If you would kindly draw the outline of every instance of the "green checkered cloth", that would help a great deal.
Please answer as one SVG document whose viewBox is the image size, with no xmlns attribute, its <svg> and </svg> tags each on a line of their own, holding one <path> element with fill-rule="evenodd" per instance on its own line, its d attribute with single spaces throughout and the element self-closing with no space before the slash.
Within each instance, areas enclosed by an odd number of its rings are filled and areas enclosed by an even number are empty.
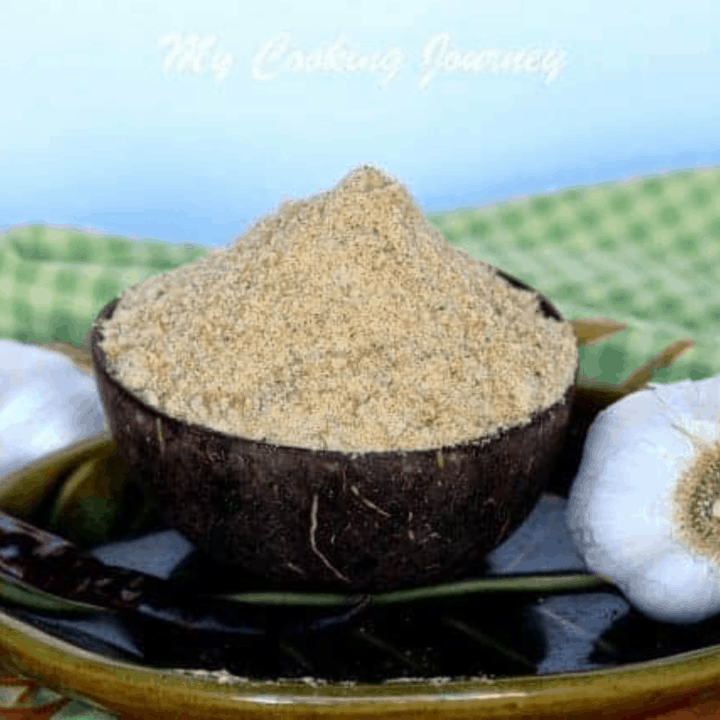
<svg viewBox="0 0 720 720">
<path fill-rule="evenodd" d="M 720 355 L 714 347 L 720 313 L 720 197 L 720 169 L 680 172 L 532 196 L 483 208 L 431 214 L 428 219 L 453 245 L 510 273 L 549 296 L 567 319 L 602 316 L 625 322 L 629 328 L 608 341 L 580 350 L 584 375 L 605 382 L 618 382 L 673 341 L 690 336 L 697 346 L 670 368 L 658 371 L 655 379 L 662 382 L 704 378 L 720 373 Z M 101 307 L 135 283 L 194 261 L 210 250 L 206 247 L 96 235 L 76 230 L 35 225 L 14 228 L 0 236 L 0 337 L 33 342 L 64 340 L 79 346 Z"/>
<path fill-rule="evenodd" d="M 42 225 L 31 225 L 13 228 L 0 236 L 0 338 L 39 343 L 60 340 L 79 346 L 102 307 L 129 287 L 151 277 L 195 261 L 209 251 L 204 246 L 153 241 L 140 241 Z"/>
<path fill-rule="evenodd" d="M 574 188 L 552 194 L 536 195 L 480 209 L 430 215 L 429 220 L 455 246 L 499 268 L 543 292 L 567 319 L 605 317 L 626 323 L 628 328 L 608 341 L 580 350 L 581 366 L 586 377 L 615 384 L 672 342 L 689 336 L 697 346 L 669 368 L 655 372 L 655 382 L 674 382 L 686 379 L 696 380 L 720 374 L 720 353 L 718 349 L 720 313 L 720 169 L 675 172 L 639 178 L 626 182 Z"/>
</svg>

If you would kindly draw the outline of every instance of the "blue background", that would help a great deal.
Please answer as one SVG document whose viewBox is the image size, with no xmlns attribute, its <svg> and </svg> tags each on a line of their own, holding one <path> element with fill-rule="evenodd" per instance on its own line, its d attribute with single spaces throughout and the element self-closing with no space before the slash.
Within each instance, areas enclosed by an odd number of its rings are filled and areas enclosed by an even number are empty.
<svg viewBox="0 0 720 720">
<path fill-rule="evenodd" d="M 57 1 L 2 4 L 0 11 L 1 158 L 0 227 L 27 222 L 45 222 L 95 228 L 104 232 L 215 245 L 226 243 L 254 218 L 273 209 L 286 196 L 298 197 L 330 188 L 354 165 L 372 161 L 408 184 L 426 212 L 475 206 L 520 195 L 680 168 L 719 163 L 720 4 L 708 2 L 592 2 L 493 0 L 427 2 L 350 0 L 302 2 L 271 0 L 253 4 L 235 1 Z M 326 48 L 341 36 L 355 53 L 383 53 L 392 45 L 408 58 L 399 76 L 382 87 L 383 74 L 369 72 L 308 74 L 281 71 L 274 80 L 253 80 L 251 66 L 265 44 L 282 32 L 288 33 L 293 45 L 306 52 Z M 423 45 L 439 33 L 447 33 L 458 50 L 547 48 L 565 53 L 565 70 L 550 83 L 538 74 L 437 74 L 424 91 L 417 87 Z M 170 34 L 217 38 L 200 71 L 171 62 L 159 39 Z M 233 62 L 223 81 L 213 76 L 212 58 Z"/>
</svg>

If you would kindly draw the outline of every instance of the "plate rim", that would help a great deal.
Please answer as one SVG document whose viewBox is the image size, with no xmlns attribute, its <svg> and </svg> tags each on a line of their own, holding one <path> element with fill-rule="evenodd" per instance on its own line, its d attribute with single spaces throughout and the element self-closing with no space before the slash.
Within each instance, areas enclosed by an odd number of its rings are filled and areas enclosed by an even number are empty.
<svg viewBox="0 0 720 720">
<path fill-rule="evenodd" d="M 293 714 L 317 711 L 341 711 L 344 717 L 359 717 L 380 711 L 410 716 L 432 706 L 439 716 L 455 717 L 458 710 L 480 712 L 480 716 L 516 718 L 558 713 L 560 700 L 564 712 L 590 712 L 603 710 L 662 707 L 718 687 L 720 683 L 720 645 L 629 665 L 580 672 L 438 683 L 406 681 L 357 685 L 290 681 L 223 681 L 106 657 L 68 642 L 15 617 L 0 606 L 0 646 L 10 669 L 32 678 L 61 693 L 120 712 L 145 712 L 150 698 L 167 714 L 195 707 L 204 712 L 229 712 L 239 718 L 250 711 L 253 717 L 276 717 L 279 706 Z"/>
</svg>

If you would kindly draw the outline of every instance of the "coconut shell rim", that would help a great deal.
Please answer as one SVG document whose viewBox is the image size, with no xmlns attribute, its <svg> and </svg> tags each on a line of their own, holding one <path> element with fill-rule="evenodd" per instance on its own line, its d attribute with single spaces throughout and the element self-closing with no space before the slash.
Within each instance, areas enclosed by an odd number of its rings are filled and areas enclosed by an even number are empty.
<svg viewBox="0 0 720 720">
<path fill-rule="evenodd" d="M 389 459 L 398 458 L 405 458 L 409 455 L 424 455 L 466 450 L 472 447 L 478 448 L 498 440 L 511 431 L 533 424 L 536 418 L 551 417 L 558 408 L 572 402 L 574 391 L 574 379 L 568 386 L 560 399 L 551 405 L 532 412 L 526 422 L 502 428 L 483 436 L 451 445 L 435 446 L 428 448 L 400 450 L 366 450 L 346 451 L 334 449 L 316 449 L 252 439 L 241 435 L 229 433 L 173 416 L 147 403 L 112 374 L 108 369 L 107 357 L 101 346 L 102 329 L 98 323 L 111 318 L 113 313 L 121 299 L 120 295 L 104 305 L 98 314 L 91 329 L 91 352 L 95 373 L 101 373 L 105 379 L 132 397 L 145 411 L 169 421 L 183 425 L 195 433 L 239 440 L 261 449 L 272 449 L 276 451 L 286 451 L 316 457 L 323 457 L 329 460 L 343 458 L 357 459 L 358 457 L 369 458 L 374 455 Z M 513 287 L 530 292 L 536 295 L 540 309 L 546 317 L 551 317 L 559 322 L 566 322 L 553 303 L 540 292 L 501 270 L 495 268 L 495 272 Z M 576 357 L 575 374 L 579 364 Z"/>
</svg>

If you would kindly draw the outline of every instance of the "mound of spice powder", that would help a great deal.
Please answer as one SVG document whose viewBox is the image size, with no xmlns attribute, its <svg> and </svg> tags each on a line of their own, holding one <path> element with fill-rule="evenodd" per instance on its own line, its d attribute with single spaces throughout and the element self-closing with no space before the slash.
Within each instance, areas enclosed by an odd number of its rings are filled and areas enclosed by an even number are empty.
<svg viewBox="0 0 720 720">
<path fill-rule="evenodd" d="M 528 423 L 532 413 L 558 403 L 573 380 L 578 350 L 572 325 L 543 317 L 536 293 L 513 288 L 485 263 L 453 247 L 427 221 L 407 190 L 397 181 L 370 164 L 353 169 L 332 191 L 281 205 L 276 213 L 261 219 L 231 245 L 212 252 L 193 263 L 135 285 L 124 292 L 111 318 L 101 323 L 109 373 L 148 404 L 173 417 L 230 434 L 281 445 L 352 452 L 426 449 L 489 438 L 504 428 Z"/>
</svg>

